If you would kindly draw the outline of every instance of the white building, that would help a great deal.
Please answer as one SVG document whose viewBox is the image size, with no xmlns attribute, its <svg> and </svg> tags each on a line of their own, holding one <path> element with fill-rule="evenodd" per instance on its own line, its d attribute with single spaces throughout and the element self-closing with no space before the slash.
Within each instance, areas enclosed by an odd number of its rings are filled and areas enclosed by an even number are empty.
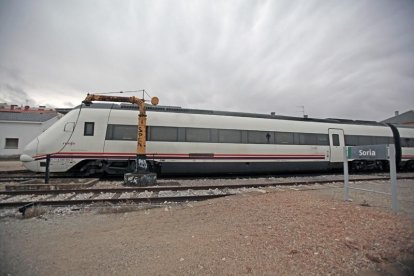
<svg viewBox="0 0 414 276">
<path fill-rule="evenodd" d="M 37 109 L 33 109 L 28 107 L 20 108 L 14 105 L 9 106 L 2 104 L 0 107 L 0 158 L 5 158 L 18 157 L 22 152 L 26 145 L 34 139 L 59 119 L 62 115 L 53 110 L 40 107 Z"/>
</svg>

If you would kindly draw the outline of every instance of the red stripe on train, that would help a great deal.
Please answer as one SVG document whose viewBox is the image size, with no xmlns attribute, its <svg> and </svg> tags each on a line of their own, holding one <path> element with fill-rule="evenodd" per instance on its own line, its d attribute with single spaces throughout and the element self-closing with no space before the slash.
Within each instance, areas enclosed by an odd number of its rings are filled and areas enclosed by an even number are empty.
<svg viewBox="0 0 414 276">
<path fill-rule="evenodd" d="M 149 153 L 146 158 L 161 159 L 207 159 L 226 160 L 237 159 L 235 160 L 248 159 L 262 159 L 266 160 L 275 159 L 325 159 L 325 155 L 305 154 L 212 154 L 211 156 L 207 154 L 203 156 L 203 153 L 199 154 L 199 156 L 190 154 L 174 154 L 168 153 L 164 154 Z M 135 158 L 136 154 L 126 153 L 93 153 L 95 152 L 88 153 L 84 152 L 80 153 L 70 152 L 61 152 L 57 153 L 51 154 L 52 158 L 124 158 L 122 159 L 131 158 Z M 37 160 L 45 159 L 47 155 L 40 155 L 33 157 Z"/>
</svg>

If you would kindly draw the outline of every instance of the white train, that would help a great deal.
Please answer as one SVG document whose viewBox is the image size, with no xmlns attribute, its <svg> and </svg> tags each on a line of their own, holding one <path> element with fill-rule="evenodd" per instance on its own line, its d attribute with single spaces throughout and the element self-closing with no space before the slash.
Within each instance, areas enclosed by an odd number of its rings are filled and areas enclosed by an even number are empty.
<svg viewBox="0 0 414 276">
<path fill-rule="evenodd" d="M 414 128 L 390 126 L 374 122 L 328 119 L 316 119 L 257 114 L 185 109 L 181 108 L 148 106 L 147 153 L 147 160 L 151 170 L 164 175 L 185 174 L 241 174 L 328 170 L 342 167 L 343 154 L 342 149 L 344 145 L 396 144 L 398 167 L 412 169 L 414 165 Z M 137 124 L 137 107 L 127 104 L 94 103 L 89 106 L 81 105 L 72 110 L 28 145 L 20 159 L 29 170 L 37 172 L 45 172 L 45 156 L 51 153 L 50 172 L 74 172 L 86 174 L 105 173 L 114 174 L 132 171 L 135 167 Z M 388 165 L 386 160 L 375 161 L 353 160 L 350 165 L 357 170 L 373 167 L 381 168 Z"/>
</svg>

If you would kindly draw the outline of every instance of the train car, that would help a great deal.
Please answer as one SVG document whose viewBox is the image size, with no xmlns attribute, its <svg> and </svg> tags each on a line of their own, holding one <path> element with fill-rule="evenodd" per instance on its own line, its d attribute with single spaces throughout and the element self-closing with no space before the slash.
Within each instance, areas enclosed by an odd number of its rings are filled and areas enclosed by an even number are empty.
<svg viewBox="0 0 414 276">
<path fill-rule="evenodd" d="M 399 165 L 411 167 L 414 157 L 414 130 L 410 128 L 395 127 L 375 122 L 334 119 L 317 119 L 246 113 L 188 109 L 176 107 L 147 106 L 147 160 L 150 170 L 165 175 L 202 174 L 243 174 L 306 171 L 323 171 L 341 168 L 343 160 L 343 145 L 396 144 Z M 125 104 L 94 103 L 90 106 L 80 105 L 71 111 L 28 145 L 21 156 L 21 161 L 30 171 L 45 172 L 45 155 L 51 154 L 50 172 L 73 172 L 85 174 L 121 174 L 133 170 L 135 166 L 138 112 L 136 106 Z M 357 171 L 372 168 L 383 168 L 387 166 L 387 161 L 350 160 L 350 166 Z"/>
<path fill-rule="evenodd" d="M 409 171 L 413 171 L 414 169 L 414 129 L 413 127 L 401 126 L 400 126 L 396 129 L 398 129 L 398 135 L 400 143 L 396 147 L 401 150 L 400 164 L 399 164 L 401 168 Z M 399 157 L 398 152 L 397 153 L 397 157 Z"/>
</svg>

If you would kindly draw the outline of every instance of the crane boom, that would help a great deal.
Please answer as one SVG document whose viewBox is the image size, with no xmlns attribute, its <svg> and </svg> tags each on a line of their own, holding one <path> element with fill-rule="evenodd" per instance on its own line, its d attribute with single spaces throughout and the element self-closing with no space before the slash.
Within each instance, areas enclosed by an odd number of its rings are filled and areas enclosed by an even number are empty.
<svg viewBox="0 0 414 276">
<path fill-rule="evenodd" d="M 117 96 L 113 96 L 93 94 L 88 93 L 83 103 L 86 105 L 90 105 L 94 101 L 119 102 L 124 102 L 128 103 L 137 104 L 139 109 L 138 121 L 137 140 L 137 145 L 136 152 L 137 156 L 136 163 L 136 171 L 139 171 L 140 167 L 143 169 L 146 169 L 146 119 L 147 117 L 145 107 L 145 100 L 134 96 L 130 97 Z M 151 105 L 156 105 L 159 103 L 159 99 L 156 96 L 151 99 Z M 145 167 L 141 164 L 139 163 L 145 163 Z M 145 162 L 139 162 L 143 160 Z"/>
</svg>

